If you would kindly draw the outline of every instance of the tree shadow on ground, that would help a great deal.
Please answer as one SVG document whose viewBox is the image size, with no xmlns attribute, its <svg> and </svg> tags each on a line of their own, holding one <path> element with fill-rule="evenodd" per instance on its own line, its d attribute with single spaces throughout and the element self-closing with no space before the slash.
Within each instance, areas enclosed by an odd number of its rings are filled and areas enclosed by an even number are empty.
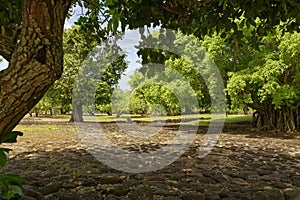
<svg viewBox="0 0 300 200">
<path fill-rule="evenodd" d="M 257 139 L 263 142 L 269 141 L 269 136 L 258 138 L 249 138 L 249 134 L 225 132 L 221 139 L 225 144 L 215 146 L 207 156 L 201 159 L 199 157 L 199 144 L 194 144 L 179 158 L 173 163 L 163 168 L 153 172 L 132 174 L 119 171 L 106 166 L 97 160 L 82 147 L 75 148 L 66 146 L 55 148 L 51 151 L 43 150 L 22 152 L 10 159 L 8 163 L 1 172 L 8 172 L 22 176 L 25 188 L 38 192 L 48 199 L 65 199 L 69 198 L 76 199 L 107 199 L 111 198 L 118 199 L 133 199 L 133 195 L 154 195 L 154 199 L 189 199 L 193 198 L 220 199 L 257 199 L 260 195 L 270 199 L 281 199 L 289 195 L 289 191 L 300 194 L 300 157 L 292 157 L 286 152 L 278 150 L 277 143 L 267 147 L 262 143 L 257 143 Z M 148 150 L 154 145 L 158 144 L 149 144 Z M 239 134 L 247 135 L 244 139 Z M 205 128 L 198 133 L 203 134 Z"/>
</svg>

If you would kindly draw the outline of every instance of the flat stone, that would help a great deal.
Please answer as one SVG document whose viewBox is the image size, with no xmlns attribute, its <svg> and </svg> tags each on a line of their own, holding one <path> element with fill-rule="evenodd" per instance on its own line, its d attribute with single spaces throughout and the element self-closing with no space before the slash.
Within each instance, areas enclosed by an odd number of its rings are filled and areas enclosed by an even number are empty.
<svg viewBox="0 0 300 200">
<path fill-rule="evenodd" d="M 121 196 L 126 195 L 129 191 L 129 187 L 123 184 L 119 184 L 119 185 L 113 187 L 109 192 L 109 193 L 117 196 Z"/>
<path fill-rule="evenodd" d="M 132 187 L 138 185 L 139 183 L 139 181 L 135 179 L 130 179 L 126 181 L 122 184 L 129 186 L 127 187 Z"/>
<path fill-rule="evenodd" d="M 57 192 L 60 190 L 63 184 L 64 183 L 60 181 L 58 182 L 51 183 L 39 189 L 38 188 L 38 192 L 42 194 L 42 195 L 46 195 Z"/>
<path fill-rule="evenodd" d="M 236 199 L 243 200 L 253 200 L 252 196 L 250 195 L 252 194 L 246 193 L 235 193 L 231 195 Z"/>
<path fill-rule="evenodd" d="M 63 184 L 63 188 L 65 188 L 67 190 L 75 188 L 79 186 L 79 184 L 75 182 L 70 182 L 72 183 L 65 183 Z"/>
<path fill-rule="evenodd" d="M 260 191 L 256 193 L 253 199 L 258 200 L 284 200 L 284 197 L 281 191 L 276 189 L 274 189 L 270 190 Z"/>
<path fill-rule="evenodd" d="M 205 195 L 201 193 L 193 192 L 185 192 L 180 195 L 181 200 L 205 200 Z"/>
<path fill-rule="evenodd" d="M 54 195 L 57 197 L 58 197 L 59 200 L 80 200 L 80 197 L 77 193 L 73 192 L 64 191 L 60 191 Z"/>
<path fill-rule="evenodd" d="M 43 199 L 43 195 L 39 192 L 29 189 L 25 191 L 25 196 L 35 198 L 33 199 L 39 200 Z"/>
<path fill-rule="evenodd" d="M 222 175 L 214 175 L 212 178 L 218 183 L 223 183 L 227 181 L 229 181 Z"/>
<path fill-rule="evenodd" d="M 206 199 L 213 200 L 220 200 L 221 198 L 216 194 L 206 194 Z"/>
<path fill-rule="evenodd" d="M 169 179 L 179 181 L 186 176 L 185 175 L 184 173 L 177 173 L 175 172 L 174 174 L 170 174 L 170 175 Z"/>
<path fill-rule="evenodd" d="M 153 193 L 156 195 L 165 196 L 173 196 L 173 197 L 177 195 L 178 195 L 178 191 L 171 190 L 169 189 L 170 190 L 159 189 L 157 191 L 156 189 Z"/>
<path fill-rule="evenodd" d="M 97 186 L 98 185 L 97 181 L 94 180 L 96 179 L 86 179 L 82 181 L 81 184 L 83 186 Z"/>
<path fill-rule="evenodd" d="M 288 188 L 283 191 L 284 193 L 285 200 L 299 200 L 300 198 L 300 189 Z"/>
<path fill-rule="evenodd" d="M 206 189 L 207 188 L 201 185 L 196 183 L 191 183 L 193 184 L 188 184 L 188 188 L 189 188 L 194 191 L 202 193 L 204 193 Z"/>
<path fill-rule="evenodd" d="M 273 186 L 279 189 L 284 189 L 288 187 L 288 185 L 284 183 L 277 181 L 273 183 Z"/>
<path fill-rule="evenodd" d="M 230 192 L 226 191 L 221 191 L 218 196 L 222 199 L 226 198 L 230 195 L 227 194 Z"/>
<path fill-rule="evenodd" d="M 153 200 L 153 195 L 152 191 L 144 187 L 141 187 L 135 190 L 133 190 L 133 192 L 129 194 L 129 199 L 132 200 Z"/>
<path fill-rule="evenodd" d="M 119 197 L 115 195 L 111 194 L 110 194 L 103 199 L 105 200 L 119 200 Z"/>
<path fill-rule="evenodd" d="M 236 184 L 241 186 L 245 186 L 249 185 L 246 181 L 240 178 L 234 178 L 231 180 L 233 184 Z"/>
<path fill-rule="evenodd" d="M 270 184 L 266 182 L 261 180 L 258 180 L 256 181 L 251 185 L 251 189 L 255 191 L 260 191 L 265 189 L 263 188 L 270 187 L 272 186 Z"/>
<path fill-rule="evenodd" d="M 166 177 L 159 175 L 152 175 L 154 176 L 149 176 L 145 177 L 147 180 L 151 181 L 164 182 L 166 179 Z"/>
<path fill-rule="evenodd" d="M 271 170 L 262 170 L 257 172 L 258 174 L 258 175 L 262 176 L 271 174 L 275 173 Z"/>
<path fill-rule="evenodd" d="M 87 192 L 81 193 L 80 196 L 80 200 L 103 200 L 103 196 L 99 193 L 101 192 L 89 191 Z"/>
<path fill-rule="evenodd" d="M 200 182 L 198 183 L 205 184 L 217 184 L 217 183 L 214 179 L 205 177 L 202 178 L 198 180 Z"/>
<path fill-rule="evenodd" d="M 99 183 L 102 184 L 115 184 L 123 182 L 123 179 L 118 176 L 112 175 L 105 175 L 103 176 L 99 179 Z"/>
</svg>

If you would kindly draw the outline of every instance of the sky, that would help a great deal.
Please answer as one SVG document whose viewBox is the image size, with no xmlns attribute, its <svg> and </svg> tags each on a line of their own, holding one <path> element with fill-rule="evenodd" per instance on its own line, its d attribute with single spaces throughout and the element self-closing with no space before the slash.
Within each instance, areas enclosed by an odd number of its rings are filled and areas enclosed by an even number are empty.
<svg viewBox="0 0 300 200">
<path fill-rule="evenodd" d="M 8 63 L 5 59 L 0 56 L 2 58 L 2 62 L 0 62 L 0 71 L 8 67 Z"/>
</svg>

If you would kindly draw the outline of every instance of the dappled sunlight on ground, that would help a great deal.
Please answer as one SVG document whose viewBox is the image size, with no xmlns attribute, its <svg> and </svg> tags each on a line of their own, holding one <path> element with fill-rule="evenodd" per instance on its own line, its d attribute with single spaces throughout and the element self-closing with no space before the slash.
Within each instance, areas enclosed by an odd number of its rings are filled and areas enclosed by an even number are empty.
<svg viewBox="0 0 300 200">
<path fill-rule="evenodd" d="M 119 171 L 106 166 L 97 160 L 85 150 L 78 136 L 74 125 L 65 121 L 58 121 L 34 120 L 30 119 L 21 123 L 16 129 L 24 132 L 24 136 L 18 138 L 18 143 L 6 146 L 14 149 L 9 155 L 9 161 L 2 171 L 22 175 L 24 182 L 24 186 L 27 191 L 34 191 L 48 199 L 107 199 L 224 199 L 292 199 L 300 196 L 300 134 L 295 134 L 290 138 L 274 133 L 259 133 L 252 131 L 250 125 L 236 125 L 226 126 L 216 145 L 210 153 L 202 159 L 198 158 L 199 148 L 202 144 L 207 128 L 200 127 L 193 143 L 188 150 L 173 163 L 154 172 L 132 174 Z M 146 140 L 139 138 L 124 136 L 124 133 L 120 132 L 114 123 L 103 123 L 102 125 L 110 139 L 113 143 L 121 148 L 133 151 L 147 152 L 155 151 L 165 145 L 174 135 L 177 130 L 176 123 L 165 127 L 161 134 L 154 135 Z"/>
</svg>

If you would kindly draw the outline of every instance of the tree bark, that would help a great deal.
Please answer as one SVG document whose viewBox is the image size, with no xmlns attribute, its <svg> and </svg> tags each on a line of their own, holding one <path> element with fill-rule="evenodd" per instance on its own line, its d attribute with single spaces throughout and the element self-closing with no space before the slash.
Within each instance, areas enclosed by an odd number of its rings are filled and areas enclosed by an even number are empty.
<svg viewBox="0 0 300 200">
<path fill-rule="evenodd" d="M 8 51 L 4 57 L 9 59 L 9 65 L 7 69 L 0 72 L 0 143 L 13 129 L 19 122 L 34 106 L 42 97 L 53 82 L 60 77 L 63 67 L 63 50 L 62 46 L 63 28 L 66 15 L 70 6 L 71 0 L 45 0 L 41 1 L 35 0 L 25 0 L 23 4 L 21 30 L 17 44 L 9 45 L 15 47 L 12 51 Z"/>
<path fill-rule="evenodd" d="M 260 130 L 264 130 L 269 131 L 274 130 L 280 132 L 295 132 L 299 130 L 299 127 L 296 126 L 300 123 L 299 120 L 300 120 L 299 115 L 299 107 L 296 107 L 296 109 L 285 107 L 279 110 L 275 110 L 274 108 L 269 109 L 267 112 L 261 112 L 257 111 L 258 115 L 254 116 L 253 126 L 259 129 Z"/>
<path fill-rule="evenodd" d="M 82 104 L 73 104 L 72 114 L 71 117 L 70 122 L 83 122 L 83 111 Z"/>
</svg>

